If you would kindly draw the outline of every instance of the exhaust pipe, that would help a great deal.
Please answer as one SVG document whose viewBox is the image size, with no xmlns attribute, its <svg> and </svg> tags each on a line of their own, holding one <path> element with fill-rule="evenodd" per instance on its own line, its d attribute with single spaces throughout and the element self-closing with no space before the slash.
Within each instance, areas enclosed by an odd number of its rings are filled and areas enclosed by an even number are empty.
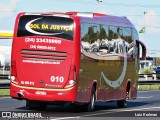
<svg viewBox="0 0 160 120">
<path fill-rule="evenodd" d="M 17 93 L 19 98 L 24 98 L 24 96 L 22 92 L 19 92 Z"/>
</svg>

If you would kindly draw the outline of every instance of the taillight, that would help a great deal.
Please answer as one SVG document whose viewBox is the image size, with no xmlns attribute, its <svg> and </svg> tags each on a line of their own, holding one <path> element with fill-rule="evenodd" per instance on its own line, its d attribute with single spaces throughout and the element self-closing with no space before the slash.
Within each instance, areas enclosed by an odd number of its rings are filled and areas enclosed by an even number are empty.
<svg viewBox="0 0 160 120">
<path fill-rule="evenodd" d="M 11 61 L 11 75 L 13 76 L 17 76 L 16 67 L 16 61 Z"/>
<path fill-rule="evenodd" d="M 66 83 L 65 88 L 69 88 L 74 86 L 75 84 L 76 86 L 76 69 L 75 65 L 71 65 L 70 69 L 69 78 L 67 84 Z"/>
<path fill-rule="evenodd" d="M 9 78 L 11 81 L 12 82 L 16 84 L 17 84 L 19 83 L 15 81 L 15 80 L 17 76 L 16 65 L 16 61 L 11 61 L 11 76 Z"/>
</svg>

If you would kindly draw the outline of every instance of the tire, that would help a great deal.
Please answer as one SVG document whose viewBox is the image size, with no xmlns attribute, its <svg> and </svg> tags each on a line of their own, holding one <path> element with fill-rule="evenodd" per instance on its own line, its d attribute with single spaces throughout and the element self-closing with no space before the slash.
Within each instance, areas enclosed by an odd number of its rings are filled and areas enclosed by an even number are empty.
<svg viewBox="0 0 160 120">
<path fill-rule="evenodd" d="M 36 101 L 26 100 L 26 107 L 29 109 L 34 110 L 32 109 L 41 110 L 45 110 L 46 108 L 46 104 Z"/>
<path fill-rule="evenodd" d="M 95 88 L 93 86 L 91 95 L 90 100 L 90 101 L 87 105 L 87 111 L 89 112 L 94 111 L 95 107 L 95 97 L 96 99 L 95 92 Z"/>
<path fill-rule="evenodd" d="M 129 92 L 127 90 L 126 95 L 126 96 L 124 100 L 121 100 L 117 101 L 117 104 L 118 108 L 126 108 L 127 106 L 127 101 L 129 98 Z"/>
</svg>

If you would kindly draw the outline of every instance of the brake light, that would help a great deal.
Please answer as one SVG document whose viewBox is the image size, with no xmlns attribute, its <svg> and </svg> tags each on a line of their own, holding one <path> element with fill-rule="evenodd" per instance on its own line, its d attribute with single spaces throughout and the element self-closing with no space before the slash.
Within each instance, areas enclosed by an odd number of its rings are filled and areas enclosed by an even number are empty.
<svg viewBox="0 0 160 120">
<path fill-rule="evenodd" d="M 9 78 L 11 81 L 12 82 L 16 84 L 17 84 L 19 83 L 15 81 L 15 80 L 17 76 L 16 65 L 16 61 L 11 61 L 11 76 Z"/>
<path fill-rule="evenodd" d="M 71 65 L 70 69 L 69 78 L 67 83 L 65 87 L 65 88 L 74 87 L 72 86 L 76 85 L 76 69 L 75 65 Z"/>
<path fill-rule="evenodd" d="M 11 61 L 11 75 L 13 76 L 17 76 L 16 67 L 16 61 Z"/>
</svg>

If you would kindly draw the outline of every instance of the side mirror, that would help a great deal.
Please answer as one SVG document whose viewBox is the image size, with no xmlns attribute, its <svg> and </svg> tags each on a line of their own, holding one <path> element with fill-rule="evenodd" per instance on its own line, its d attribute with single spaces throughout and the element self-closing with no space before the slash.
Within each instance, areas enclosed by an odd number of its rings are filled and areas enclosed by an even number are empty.
<svg viewBox="0 0 160 120">
<path fill-rule="evenodd" d="M 142 42 L 138 40 L 136 40 L 136 44 L 140 45 L 142 48 L 142 54 L 141 55 L 143 56 L 140 56 L 140 60 L 145 60 L 146 58 L 146 47 L 143 42 Z"/>
</svg>

